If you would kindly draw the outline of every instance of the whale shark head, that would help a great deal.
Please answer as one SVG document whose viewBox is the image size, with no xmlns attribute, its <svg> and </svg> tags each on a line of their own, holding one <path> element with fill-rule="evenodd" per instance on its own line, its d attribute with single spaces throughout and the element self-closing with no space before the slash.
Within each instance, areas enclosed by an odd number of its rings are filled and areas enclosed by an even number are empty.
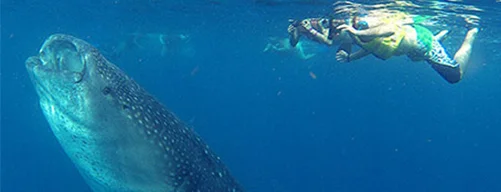
<svg viewBox="0 0 501 192">
<path fill-rule="evenodd" d="M 93 191 L 177 191 L 181 192 L 194 191 L 242 191 L 241 187 L 231 175 L 220 159 L 209 148 L 194 131 L 187 126 L 117 67 L 102 56 L 97 49 L 84 41 L 71 36 L 58 34 L 48 38 L 41 48 L 38 55 L 27 59 L 26 67 L 38 94 L 41 108 L 54 134 L 65 151 Z"/>
<path fill-rule="evenodd" d="M 56 34 L 47 39 L 41 48 L 38 55 L 29 57 L 26 62 L 26 67 L 31 79 L 40 98 L 40 103 L 45 116 L 58 113 L 60 117 L 85 118 L 79 114 L 83 115 L 89 108 L 86 103 L 91 101 L 84 95 L 89 93 L 88 89 L 93 89 L 97 87 L 102 87 L 104 80 L 99 78 L 91 78 L 91 76 L 96 76 L 95 72 L 96 66 L 95 59 L 89 59 L 92 57 L 101 57 L 95 52 L 93 47 L 86 43 L 70 36 Z"/>
<path fill-rule="evenodd" d="M 29 57 L 26 62 L 26 67 L 37 92 L 40 98 L 40 103 L 46 117 L 52 115 L 58 114 L 60 118 L 68 117 L 78 121 L 88 117 L 89 111 L 96 111 L 95 107 L 102 107 L 97 103 L 103 103 L 102 97 L 110 91 L 109 86 L 118 80 L 128 78 L 120 72 L 115 66 L 110 66 L 108 61 L 100 54 L 98 50 L 86 42 L 68 35 L 56 34 L 51 36 L 45 41 L 40 50 L 38 56 Z M 98 93 L 94 90 L 102 90 Z"/>
<path fill-rule="evenodd" d="M 127 166 L 137 166 L 133 168 L 152 177 L 158 177 L 159 173 L 151 171 L 154 167 L 147 165 L 141 167 L 134 164 L 137 159 L 129 158 L 133 162 L 125 165 L 118 160 L 124 155 L 120 152 L 126 149 L 137 154 L 137 158 L 147 158 L 153 156 L 155 152 L 138 149 L 145 146 L 146 140 L 134 143 L 137 148 L 126 148 L 133 142 L 129 141 L 130 135 L 137 134 L 138 127 L 134 127 L 130 118 L 125 113 L 124 108 L 119 101 L 123 101 L 128 98 L 118 97 L 115 93 L 119 93 L 121 84 L 129 79 L 126 75 L 102 56 L 97 49 L 84 41 L 68 35 L 58 34 L 49 37 L 42 46 L 37 56 L 29 57 L 26 61 L 25 65 L 34 86 L 38 94 L 41 108 L 55 136 L 67 154 L 94 191 L 120 190 L 124 184 L 117 182 L 124 179 L 118 169 L 127 169 Z M 137 84 L 129 83 L 128 87 L 135 87 Z M 160 183 L 157 179 L 150 182 Z M 114 163 L 118 167 L 110 167 Z M 127 147 L 122 147 L 118 144 L 123 144 Z"/>
</svg>

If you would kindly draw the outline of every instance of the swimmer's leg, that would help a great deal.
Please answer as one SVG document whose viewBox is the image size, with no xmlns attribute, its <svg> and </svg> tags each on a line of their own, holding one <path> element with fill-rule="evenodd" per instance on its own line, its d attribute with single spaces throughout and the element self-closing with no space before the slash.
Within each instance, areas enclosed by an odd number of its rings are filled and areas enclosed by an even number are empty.
<svg viewBox="0 0 501 192">
<path fill-rule="evenodd" d="M 301 59 L 306 60 L 307 60 L 316 55 L 315 53 L 309 54 L 305 54 L 304 51 L 302 44 L 298 44 L 296 48 Z"/>
<path fill-rule="evenodd" d="M 440 42 L 442 42 L 448 33 L 450 31 L 446 30 L 443 30 L 441 31 L 437 34 L 434 36 L 434 39 Z"/>
<path fill-rule="evenodd" d="M 271 47 L 272 49 L 272 46 L 269 42 L 265 47 L 263 51 L 264 52 L 266 52 L 270 50 Z"/>
<path fill-rule="evenodd" d="M 278 46 L 271 43 L 268 43 L 263 51 L 264 52 L 272 51 L 277 52 L 277 51 L 279 52 L 285 50 L 282 48 L 278 47 Z"/>
<path fill-rule="evenodd" d="M 465 68 L 469 61 L 469 58 L 471 53 L 472 45 L 475 39 L 478 32 L 478 28 L 473 28 L 468 31 L 463 42 L 461 47 L 460 48 L 456 53 L 454 57 L 454 61 L 455 60 L 459 63 L 461 75 L 463 75 L 464 71 Z"/>
<path fill-rule="evenodd" d="M 160 53 L 162 57 L 165 56 L 168 50 L 167 43 L 168 45 L 167 40 L 167 36 L 163 34 L 160 34 L 158 37 L 159 42 L 161 45 L 162 46 L 161 51 Z"/>
<path fill-rule="evenodd" d="M 450 83 L 456 83 L 460 81 L 464 73 L 464 70 L 468 62 L 471 51 L 471 46 L 473 42 L 478 31 L 478 29 L 476 28 L 469 31 L 466 36 L 464 41 L 460 49 L 456 53 L 453 60 L 449 57 L 440 43 L 436 40 L 433 41 L 433 46 L 432 50 L 428 53 L 428 57 L 427 61 L 431 64 L 433 69 L 434 69 L 446 80 Z"/>
<path fill-rule="evenodd" d="M 446 80 L 450 83 L 455 83 L 459 82 L 461 78 L 461 74 L 460 65 L 454 59 L 450 58 L 443 47 L 437 40 L 433 40 L 432 45 L 432 50 L 430 51 L 426 54 L 427 58 L 426 61 L 431 64 L 432 68 L 436 71 Z"/>
<path fill-rule="evenodd" d="M 304 55 L 303 53 L 303 59 L 306 60 L 307 60 L 315 56 L 317 54 L 314 53 L 310 53 L 312 54 L 308 54 Z"/>
</svg>

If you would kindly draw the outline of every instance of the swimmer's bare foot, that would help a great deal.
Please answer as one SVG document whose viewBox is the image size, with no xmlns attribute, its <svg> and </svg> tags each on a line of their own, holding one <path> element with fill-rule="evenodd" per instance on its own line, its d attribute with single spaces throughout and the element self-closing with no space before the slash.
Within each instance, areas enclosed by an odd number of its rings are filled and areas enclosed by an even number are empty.
<svg viewBox="0 0 501 192">
<path fill-rule="evenodd" d="M 471 41 L 473 41 L 475 39 L 476 35 L 479 31 L 479 29 L 477 28 L 473 28 L 468 31 L 465 39 L 467 39 Z M 471 42 L 470 43 L 471 45 Z"/>
<path fill-rule="evenodd" d="M 479 29 L 477 28 L 471 28 L 467 33 L 463 42 L 462 46 L 458 52 L 460 52 L 460 50 L 464 48 L 471 49 L 472 44 L 475 39 L 477 34 L 479 31 Z"/>
</svg>

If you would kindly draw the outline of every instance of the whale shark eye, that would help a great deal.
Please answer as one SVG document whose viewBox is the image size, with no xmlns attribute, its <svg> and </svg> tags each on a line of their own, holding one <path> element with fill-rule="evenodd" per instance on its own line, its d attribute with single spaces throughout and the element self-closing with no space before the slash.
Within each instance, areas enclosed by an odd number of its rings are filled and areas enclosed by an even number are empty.
<svg viewBox="0 0 501 192">
<path fill-rule="evenodd" d="M 73 73 L 73 79 L 74 83 L 78 83 L 82 81 L 83 77 L 83 74 L 81 73 Z"/>
</svg>

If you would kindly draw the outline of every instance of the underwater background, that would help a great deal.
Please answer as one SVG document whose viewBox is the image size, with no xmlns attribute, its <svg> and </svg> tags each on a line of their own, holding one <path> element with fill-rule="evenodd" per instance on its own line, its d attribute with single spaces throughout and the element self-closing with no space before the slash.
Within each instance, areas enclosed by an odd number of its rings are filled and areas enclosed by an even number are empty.
<svg viewBox="0 0 501 192">
<path fill-rule="evenodd" d="M 315 0 L 198 0 L 172 1 L 150 0 L 112 0 L 108 1 L 86 0 L 63 1 L 51 0 L 1 0 L 1 191 L 91 191 L 82 178 L 53 135 L 38 105 L 38 99 L 24 66 L 24 60 L 37 53 L 45 38 L 54 33 L 66 33 L 85 40 L 97 47 L 107 57 L 181 118 L 195 129 L 230 169 L 233 175 L 247 191 L 266 192 L 324 191 L 329 192 L 401 191 L 416 192 L 428 191 L 483 192 L 501 192 L 501 53 L 500 20 L 501 3 L 497 1 L 406 1 L 455 11 L 443 16 L 436 29 L 449 29 L 451 33 L 444 44 L 451 54 L 458 48 L 466 32 L 465 24 L 461 23 L 460 14 L 475 15 L 480 29 L 466 74 L 459 84 L 450 85 L 424 62 L 412 62 L 402 56 L 383 61 L 371 56 L 352 63 L 344 64 L 335 61 L 336 48 L 312 45 L 308 48 L 317 55 L 309 60 L 302 60 L 292 54 L 262 52 L 270 37 L 287 38 L 288 18 L 325 16 L 332 11 L 332 1 Z M 174 38 L 166 49 L 154 45 L 157 41 L 147 39 L 163 34 Z M 138 35 L 145 41 L 131 45 L 130 38 Z M 439 8 L 428 9 L 424 6 L 423 12 L 433 12 Z M 377 1 L 356 1 L 360 3 L 373 3 Z"/>
</svg>

